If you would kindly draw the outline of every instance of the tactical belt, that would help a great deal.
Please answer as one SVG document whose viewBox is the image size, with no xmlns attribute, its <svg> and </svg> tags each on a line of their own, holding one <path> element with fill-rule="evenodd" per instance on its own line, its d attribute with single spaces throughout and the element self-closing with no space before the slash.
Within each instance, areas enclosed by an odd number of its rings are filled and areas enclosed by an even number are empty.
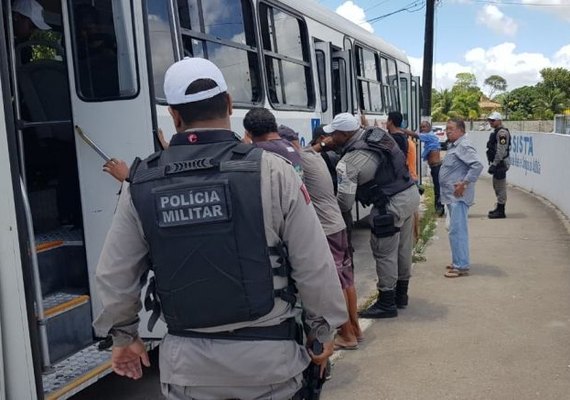
<svg viewBox="0 0 570 400">
<path fill-rule="evenodd" d="M 248 327 L 230 331 L 218 332 L 202 332 L 187 330 L 178 330 L 168 329 L 168 333 L 176 336 L 196 338 L 218 339 L 227 340 L 249 341 L 270 340 L 298 340 L 301 331 L 299 325 L 294 318 L 290 318 L 278 325 L 262 327 Z"/>
</svg>

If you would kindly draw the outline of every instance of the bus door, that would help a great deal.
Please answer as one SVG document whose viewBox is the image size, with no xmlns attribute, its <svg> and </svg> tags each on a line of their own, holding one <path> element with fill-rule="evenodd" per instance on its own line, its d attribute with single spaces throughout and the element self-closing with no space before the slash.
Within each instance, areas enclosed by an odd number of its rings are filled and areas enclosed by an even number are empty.
<svg viewBox="0 0 570 400">
<path fill-rule="evenodd" d="M 411 85 L 411 129 L 415 131 L 419 129 L 421 117 L 420 112 L 420 106 L 421 102 L 420 97 L 421 93 L 420 86 L 420 76 L 412 76 Z"/>
<path fill-rule="evenodd" d="M 334 95 L 332 89 L 332 80 L 331 76 L 332 68 L 331 42 L 315 41 L 315 54 L 318 78 L 319 95 L 321 108 L 321 122 L 322 124 L 331 122 L 334 115 Z"/>
<path fill-rule="evenodd" d="M 109 157 L 123 160 L 129 165 L 136 156 L 145 157 L 154 151 L 154 145 L 152 132 L 151 101 L 147 68 L 142 3 L 125 0 L 92 0 L 83 2 L 75 1 L 63 2 L 63 15 L 68 68 L 70 72 L 70 95 L 73 124 L 76 133 L 82 132 L 89 140 L 76 134 L 76 147 L 83 213 L 84 231 L 89 278 L 93 277 L 100 253 L 116 207 L 120 183 L 101 169 Z M 93 316 L 98 314 L 101 308 L 94 285 L 94 279 L 89 279 Z"/>
<path fill-rule="evenodd" d="M 349 51 L 343 51 L 333 48 L 330 42 L 316 41 L 315 46 L 319 83 L 322 112 L 322 123 L 329 123 L 335 115 L 345 112 L 352 112 L 352 101 L 350 81 L 351 77 L 351 70 L 350 55 Z"/>
<path fill-rule="evenodd" d="M 337 50 L 332 53 L 332 89 L 333 97 L 332 101 L 333 107 L 333 115 L 346 112 L 352 112 L 353 109 L 351 84 L 352 76 L 352 66 L 350 54 L 350 51 L 346 50 Z"/>
<path fill-rule="evenodd" d="M 412 78 L 410 74 L 402 72 L 400 72 L 399 80 L 400 94 L 400 111 L 403 117 L 402 124 L 402 128 L 414 130 L 416 129 L 412 127 L 412 122 L 411 109 L 412 105 L 411 84 Z M 393 85 L 398 85 L 398 84 L 393 77 L 393 82 L 390 83 Z"/>
</svg>

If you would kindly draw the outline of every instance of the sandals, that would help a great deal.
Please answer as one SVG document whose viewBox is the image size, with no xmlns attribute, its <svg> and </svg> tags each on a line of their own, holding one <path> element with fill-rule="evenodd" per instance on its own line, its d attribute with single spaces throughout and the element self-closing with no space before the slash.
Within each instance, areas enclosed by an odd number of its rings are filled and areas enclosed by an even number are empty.
<svg viewBox="0 0 570 400">
<path fill-rule="evenodd" d="M 357 341 L 356 344 L 347 343 L 340 340 L 338 339 L 340 338 L 335 338 L 334 345 L 334 350 L 357 350 L 359 346 Z"/>
<path fill-rule="evenodd" d="M 450 268 L 444 275 L 445 277 L 450 278 L 456 278 L 469 275 L 469 271 L 468 269 L 464 269 Z"/>
</svg>

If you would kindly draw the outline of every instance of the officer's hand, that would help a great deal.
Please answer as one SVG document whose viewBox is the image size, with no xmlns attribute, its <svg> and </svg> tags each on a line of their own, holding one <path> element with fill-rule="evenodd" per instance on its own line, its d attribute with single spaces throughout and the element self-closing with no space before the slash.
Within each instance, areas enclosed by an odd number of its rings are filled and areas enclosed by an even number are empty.
<svg viewBox="0 0 570 400">
<path fill-rule="evenodd" d="M 124 347 L 120 347 L 114 346 L 112 350 L 112 367 L 114 372 L 121 376 L 125 376 L 132 379 L 138 379 L 142 377 L 141 359 L 143 365 L 150 368 L 150 363 L 147 351 L 141 339 L 138 338 L 129 345 Z"/>
<path fill-rule="evenodd" d="M 322 354 L 316 355 L 309 349 L 308 351 L 313 363 L 320 366 L 320 377 L 323 378 L 327 364 L 328 358 L 333 354 L 334 350 L 334 340 L 332 340 L 323 344 L 323 349 Z"/>
<path fill-rule="evenodd" d="M 492 175 L 496 172 L 496 167 L 497 169 L 496 165 L 493 165 L 492 163 L 488 169 L 488 173 Z"/>
<path fill-rule="evenodd" d="M 129 168 L 124 161 L 113 158 L 105 163 L 103 167 L 103 171 L 107 172 L 120 182 L 122 182 L 128 178 L 129 174 Z"/>
</svg>

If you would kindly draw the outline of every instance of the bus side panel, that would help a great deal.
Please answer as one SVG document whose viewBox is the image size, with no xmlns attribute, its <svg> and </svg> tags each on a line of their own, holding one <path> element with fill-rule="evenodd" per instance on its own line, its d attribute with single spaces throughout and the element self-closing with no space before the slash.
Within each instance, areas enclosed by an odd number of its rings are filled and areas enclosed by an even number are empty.
<svg viewBox="0 0 570 400">
<path fill-rule="evenodd" d="M 28 325 L 28 316 L 24 286 L 17 225 L 14 196 L 12 191 L 8 189 L 7 183 L 12 181 L 7 135 L 15 132 L 9 132 L 5 123 L 0 122 L 0 182 L 4 183 L 3 187 L 2 204 L 0 208 L 0 355 L 0 398 L 24 400 L 37 399 L 36 386 L 30 337 Z M 3 95 L 0 99 L 0 121 L 7 121 L 4 110 Z M 4 93 L 3 83 L 0 79 L 0 92 Z"/>
</svg>

